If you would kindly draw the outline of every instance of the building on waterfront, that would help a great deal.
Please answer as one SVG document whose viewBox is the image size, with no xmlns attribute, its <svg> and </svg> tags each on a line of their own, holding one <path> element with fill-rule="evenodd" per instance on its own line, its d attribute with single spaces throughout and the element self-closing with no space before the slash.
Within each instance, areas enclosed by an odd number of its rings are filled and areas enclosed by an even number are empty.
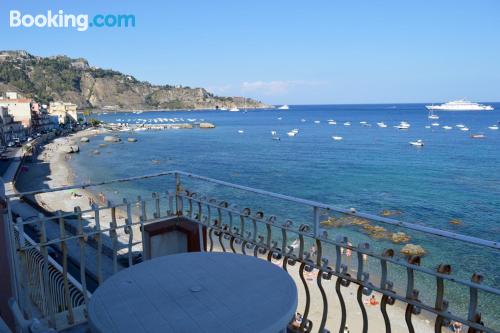
<svg viewBox="0 0 500 333">
<path fill-rule="evenodd" d="M 0 106 L 0 141 L 1 145 L 6 145 L 10 142 L 14 141 L 16 139 L 23 139 L 26 135 L 26 130 L 23 125 L 20 121 L 15 121 L 9 113 L 8 108 Z"/>
<path fill-rule="evenodd" d="M 58 124 L 62 124 L 75 123 L 78 121 L 77 110 L 77 105 L 72 103 L 62 102 L 51 102 L 49 106 L 48 112 L 52 119 L 54 123 Z"/>
<path fill-rule="evenodd" d="M 0 107 L 5 107 L 8 109 L 8 113 L 14 118 L 14 121 L 20 121 L 26 129 L 31 127 L 31 106 L 32 100 L 27 98 L 22 98 L 18 93 L 14 92 L 7 92 L 4 97 L 0 97 Z"/>
<path fill-rule="evenodd" d="M 54 123 L 51 118 L 50 114 L 49 114 L 47 109 L 47 105 L 42 104 L 38 103 L 31 103 L 32 130 L 39 133 L 44 132 L 48 132 L 54 128 Z"/>
</svg>

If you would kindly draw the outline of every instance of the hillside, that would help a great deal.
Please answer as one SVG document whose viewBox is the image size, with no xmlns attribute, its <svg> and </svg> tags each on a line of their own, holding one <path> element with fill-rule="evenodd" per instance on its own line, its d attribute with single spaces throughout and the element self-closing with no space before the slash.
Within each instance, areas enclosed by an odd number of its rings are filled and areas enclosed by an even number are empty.
<svg viewBox="0 0 500 333">
<path fill-rule="evenodd" d="M 17 91 L 28 97 L 35 98 L 44 103 L 52 101 L 64 101 L 76 103 L 80 109 L 90 108 L 97 109 L 130 110 L 205 109 L 220 107 L 230 108 L 235 107 L 264 108 L 270 106 L 255 100 L 238 97 L 224 97 L 216 96 L 204 89 L 166 85 L 161 86 L 138 80 L 132 76 L 121 73 L 117 71 L 90 66 L 84 58 L 73 59 L 65 56 L 45 57 L 34 56 L 24 51 L 0 51 L 0 94 L 9 91 Z"/>
</svg>

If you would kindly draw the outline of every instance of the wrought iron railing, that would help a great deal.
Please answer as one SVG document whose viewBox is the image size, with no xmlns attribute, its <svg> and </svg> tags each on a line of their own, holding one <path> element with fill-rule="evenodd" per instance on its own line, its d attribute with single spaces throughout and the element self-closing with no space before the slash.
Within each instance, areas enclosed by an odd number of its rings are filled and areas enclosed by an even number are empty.
<svg viewBox="0 0 500 333">
<path fill-rule="evenodd" d="M 163 192 L 154 192 L 149 198 L 125 199 L 119 203 L 94 204 L 88 209 L 76 206 L 72 212 L 62 212 L 29 220 L 11 219 L 11 233 L 18 240 L 15 251 L 17 298 L 26 314 L 45 318 L 49 326 L 60 329 L 86 321 L 86 309 L 93 289 L 119 270 L 144 260 L 144 227 L 165 219 L 179 217 L 199 225 L 206 233 L 206 251 L 227 251 L 259 257 L 277 264 L 295 278 L 299 292 L 299 318 L 290 324 L 289 330 L 297 332 L 343 332 L 348 324 L 362 331 L 410 332 L 444 332 L 453 323 L 460 323 L 470 332 L 499 332 L 500 290 L 494 283 L 484 283 L 482 275 L 471 270 L 469 280 L 451 272 L 452 263 L 444 263 L 428 268 L 420 255 L 406 255 L 382 242 L 381 249 L 376 240 L 365 242 L 367 231 L 373 240 L 382 237 L 392 239 L 395 244 L 408 242 L 410 233 L 417 232 L 437 241 L 444 239 L 498 254 L 500 243 L 360 212 L 256 189 L 177 171 L 151 175 L 40 191 L 25 192 L 8 198 L 29 197 L 42 193 L 101 187 L 110 196 L 122 184 L 152 180 L 156 184 L 140 187 L 144 191 L 159 186 Z M 302 207 L 302 215 L 294 213 L 295 221 L 285 216 L 297 206 Z M 71 272 L 67 264 L 71 258 L 80 263 L 76 271 Z M 39 237 L 27 242 L 29 229 L 35 227 Z M 365 231 L 359 244 L 353 245 L 360 229 Z M 47 252 L 51 248 L 57 251 L 57 261 Z M 275 215 L 267 215 L 260 208 L 265 206 Z M 489 273 L 498 279 L 499 270 Z M 38 311 L 26 309 L 31 305 L 37 307 Z M 348 224 L 350 229 L 341 229 Z"/>
</svg>

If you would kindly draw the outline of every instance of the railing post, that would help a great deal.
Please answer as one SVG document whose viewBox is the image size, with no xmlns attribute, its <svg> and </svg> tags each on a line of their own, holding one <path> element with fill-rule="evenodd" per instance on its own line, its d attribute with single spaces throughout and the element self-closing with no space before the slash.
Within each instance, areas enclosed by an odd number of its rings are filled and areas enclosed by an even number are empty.
<svg viewBox="0 0 500 333">
<path fill-rule="evenodd" d="M 181 217 L 182 213 L 180 210 L 180 200 L 181 182 L 181 177 L 179 173 L 175 173 L 176 187 L 176 215 Z"/>
<path fill-rule="evenodd" d="M 313 229 L 314 235 L 316 238 L 320 237 L 320 211 L 319 207 L 315 206 L 313 208 Z"/>
</svg>

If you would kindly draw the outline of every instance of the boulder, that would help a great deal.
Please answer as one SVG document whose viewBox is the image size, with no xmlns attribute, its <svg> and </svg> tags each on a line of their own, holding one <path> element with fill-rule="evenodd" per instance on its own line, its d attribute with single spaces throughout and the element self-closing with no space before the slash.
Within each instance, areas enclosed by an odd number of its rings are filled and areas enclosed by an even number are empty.
<svg viewBox="0 0 500 333">
<path fill-rule="evenodd" d="M 128 138 L 127 141 L 130 142 L 136 142 L 139 141 L 135 138 Z"/>
<path fill-rule="evenodd" d="M 409 256 L 413 255 L 418 256 L 424 256 L 426 253 L 425 249 L 422 246 L 413 244 L 407 244 L 399 251 L 403 254 Z"/>
<path fill-rule="evenodd" d="M 211 123 L 205 122 L 203 122 L 199 124 L 199 127 L 205 129 L 210 129 L 215 128 L 215 125 Z"/>
<path fill-rule="evenodd" d="M 105 142 L 109 142 L 114 143 L 120 142 L 122 140 L 119 137 L 115 136 L 105 136 L 104 139 Z"/>
<path fill-rule="evenodd" d="M 82 137 L 80 140 L 80 142 L 87 143 L 90 141 L 88 137 Z"/>
<path fill-rule="evenodd" d="M 388 210 L 386 209 L 379 213 L 380 216 L 387 217 L 392 216 L 401 215 L 402 212 L 397 210 Z"/>
<path fill-rule="evenodd" d="M 100 149 L 101 148 L 103 148 L 107 147 L 107 144 L 103 143 L 101 144 L 99 144 Z"/>
<path fill-rule="evenodd" d="M 397 232 L 392 234 L 391 239 L 392 242 L 397 244 L 401 243 L 405 243 L 409 241 L 411 237 L 403 232 Z"/>
<path fill-rule="evenodd" d="M 77 145 L 70 145 L 62 148 L 65 153 L 69 154 L 74 153 L 78 153 L 79 151 L 79 146 Z"/>
</svg>

